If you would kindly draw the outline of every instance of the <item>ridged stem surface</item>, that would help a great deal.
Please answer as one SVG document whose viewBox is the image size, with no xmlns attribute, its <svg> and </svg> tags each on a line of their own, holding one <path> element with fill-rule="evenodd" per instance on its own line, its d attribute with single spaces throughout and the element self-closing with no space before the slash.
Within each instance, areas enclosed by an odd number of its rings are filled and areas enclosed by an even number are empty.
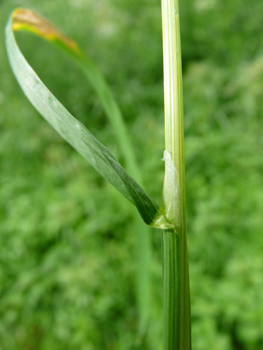
<svg viewBox="0 0 263 350">
<path fill-rule="evenodd" d="M 180 33 L 178 0 L 162 0 L 163 51 L 164 71 L 164 96 L 165 118 L 165 152 L 164 156 L 165 164 L 165 175 L 163 197 L 166 215 L 169 221 L 174 225 L 174 229 L 163 230 L 162 234 L 163 252 L 163 286 L 164 308 L 164 350 L 191 350 L 191 324 L 188 259 L 186 231 L 185 198 L 184 142 L 183 109 L 182 79 Z"/>
</svg>

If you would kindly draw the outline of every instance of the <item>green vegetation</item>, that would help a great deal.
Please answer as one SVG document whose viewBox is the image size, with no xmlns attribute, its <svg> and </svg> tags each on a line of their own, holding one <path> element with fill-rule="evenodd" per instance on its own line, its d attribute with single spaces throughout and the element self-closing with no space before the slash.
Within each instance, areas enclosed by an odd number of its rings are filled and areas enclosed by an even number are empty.
<svg viewBox="0 0 263 350">
<path fill-rule="evenodd" d="M 0 151 L 0 287 L 0 348 L 5 349 L 162 349 L 161 239 L 157 230 L 152 232 L 153 245 L 152 274 L 153 295 L 149 330 L 145 339 L 135 342 L 137 326 L 137 310 L 135 298 L 136 239 L 132 225 L 133 208 L 43 121 L 26 101 L 10 72 L 4 50 L 1 50 L 0 121 L 1 128 Z M 260 1 L 254 1 L 247 7 L 242 2 L 188 1 L 180 3 L 181 17 L 184 79 L 187 208 L 191 285 L 193 343 L 195 349 L 247 349 L 258 350 L 262 348 L 263 283 L 262 190 L 262 120 L 263 54 L 260 46 L 263 6 Z M 163 176 L 163 106 L 160 2 L 120 0 L 94 2 L 75 0 L 45 2 L 2 0 L 0 7 L 2 34 L 9 14 L 17 6 L 30 7 L 43 14 L 77 41 L 99 66 L 110 84 L 123 112 L 139 163 L 147 192 L 159 203 Z M 122 156 L 98 99 L 79 72 L 57 52 L 38 40 L 22 35 L 19 42 L 31 64 L 54 93 L 111 151 L 122 164 Z"/>
<path fill-rule="evenodd" d="M 162 230 L 163 260 L 163 350 L 191 350 L 191 322 L 189 276 L 186 217 L 185 194 L 185 172 L 184 139 L 183 97 L 182 74 L 181 49 L 179 14 L 179 5 L 177 0 L 162 0 L 162 17 L 163 51 L 164 89 L 164 101 L 165 149 L 164 153 L 165 169 L 163 192 L 163 200 L 166 217 L 175 227 Z"/>
</svg>

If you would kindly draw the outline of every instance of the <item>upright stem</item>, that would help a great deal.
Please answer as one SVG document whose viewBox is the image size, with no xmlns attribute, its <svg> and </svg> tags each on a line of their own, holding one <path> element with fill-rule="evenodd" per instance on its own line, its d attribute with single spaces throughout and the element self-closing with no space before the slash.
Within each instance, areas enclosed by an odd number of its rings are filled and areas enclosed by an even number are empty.
<svg viewBox="0 0 263 350">
<path fill-rule="evenodd" d="M 164 155 L 165 165 L 165 173 L 163 197 L 166 215 L 169 221 L 174 225 L 174 229 L 164 230 L 162 234 L 163 246 L 163 284 L 164 306 L 164 350 L 191 350 L 191 324 L 189 282 L 188 257 L 187 249 L 186 228 L 185 201 L 184 144 L 183 107 L 182 83 L 181 54 L 178 0 L 162 0 L 163 51 L 164 71 L 164 96 L 165 118 L 165 151 Z"/>
</svg>

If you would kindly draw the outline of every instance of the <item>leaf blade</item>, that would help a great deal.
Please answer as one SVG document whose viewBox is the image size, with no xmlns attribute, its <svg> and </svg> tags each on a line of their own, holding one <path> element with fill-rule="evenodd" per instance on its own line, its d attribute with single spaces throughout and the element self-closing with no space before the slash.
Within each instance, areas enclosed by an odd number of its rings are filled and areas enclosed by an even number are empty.
<svg viewBox="0 0 263 350">
<path fill-rule="evenodd" d="M 74 45 L 74 42 L 60 34 L 54 27 L 50 26 L 41 29 L 38 21 L 36 26 L 32 20 L 34 12 L 30 11 L 29 18 L 24 17 L 21 21 L 21 12 L 24 9 L 19 9 L 14 11 L 10 18 L 6 28 L 6 44 L 10 63 L 13 71 L 22 89 L 29 100 L 38 111 L 55 129 L 67 142 L 89 161 L 89 163 L 136 207 L 145 223 L 153 227 L 165 229 L 172 226 L 167 220 L 159 207 L 122 167 L 104 145 L 103 145 L 86 129 L 84 125 L 71 115 L 65 108 L 46 87 L 28 63 L 18 47 L 14 36 L 13 29 L 17 29 L 24 24 L 26 30 L 34 29 L 47 36 L 48 40 L 58 40 L 69 49 L 69 43 L 71 48 L 78 54 L 78 47 Z M 42 19 L 38 15 L 37 19 Z"/>
</svg>

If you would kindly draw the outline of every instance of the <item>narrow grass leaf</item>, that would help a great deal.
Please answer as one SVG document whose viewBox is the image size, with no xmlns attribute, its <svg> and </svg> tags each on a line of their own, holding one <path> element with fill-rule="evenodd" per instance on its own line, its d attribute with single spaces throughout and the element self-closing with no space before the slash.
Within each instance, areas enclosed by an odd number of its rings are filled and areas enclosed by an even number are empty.
<svg viewBox="0 0 263 350">
<path fill-rule="evenodd" d="M 105 112 L 115 132 L 116 140 L 122 153 L 125 165 L 128 171 L 133 178 L 142 185 L 140 170 L 137 164 L 131 141 L 120 110 L 118 105 L 106 81 L 96 66 L 78 46 L 75 42 L 65 36 L 40 15 L 28 9 L 17 9 L 14 14 L 12 24 L 13 30 L 24 31 L 28 31 L 47 41 L 63 51 L 82 71 L 99 97 Z M 137 278 L 136 291 L 138 307 L 138 324 L 139 336 L 143 336 L 147 328 L 150 311 L 151 298 L 150 287 L 150 273 L 151 245 L 150 228 L 142 223 L 139 213 L 135 213 L 135 229 L 137 236 Z"/>
<path fill-rule="evenodd" d="M 33 105 L 39 112 L 61 135 L 66 140 L 81 154 L 87 159 L 90 163 L 101 175 L 112 183 L 129 201 L 135 205 L 145 223 L 153 227 L 166 229 L 172 227 L 157 204 L 148 195 L 122 167 L 115 159 L 105 146 L 104 146 L 85 128 L 83 124 L 73 117 L 46 87 L 33 70 L 22 54 L 16 42 L 13 31 L 13 29 L 23 25 L 28 30 L 34 29 L 34 31 L 44 33 L 50 40 L 57 41 L 62 45 L 73 48 L 77 52 L 78 48 L 74 46 L 74 42 L 60 34 L 57 30 L 47 24 L 43 26 L 43 24 L 33 17 L 32 19 L 29 13 L 22 13 L 23 17 L 19 19 L 20 10 L 16 10 L 11 16 L 6 28 L 6 44 L 10 63 L 14 73 L 22 89 L 27 97 Z"/>
</svg>

